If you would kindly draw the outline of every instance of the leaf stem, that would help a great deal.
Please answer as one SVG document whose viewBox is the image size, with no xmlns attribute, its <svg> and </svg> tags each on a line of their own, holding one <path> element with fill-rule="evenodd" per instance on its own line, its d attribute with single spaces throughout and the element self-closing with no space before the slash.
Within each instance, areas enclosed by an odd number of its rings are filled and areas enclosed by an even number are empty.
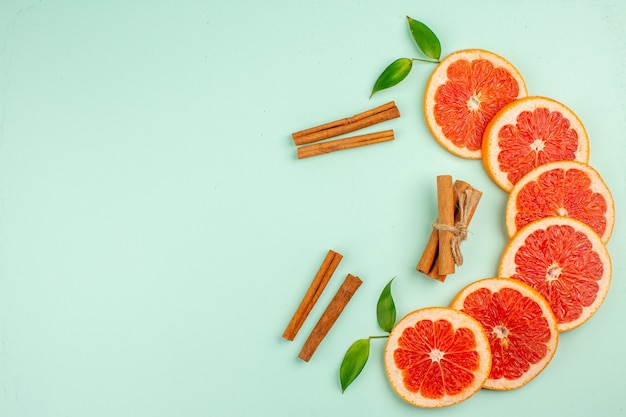
<svg viewBox="0 0 626 417">
<path fill-rule="evenodd" d="M 387 338 L 389 337 L 389 335 L 379 335 L 377 336 L 369 336 L 368 339 Z"/>
<path fill-rule="evenodd" d="M 438 60 L 433 60 L 417 58 L 410 58 L 411 61 L 427 62 L 428 63 L 438 64 L 442 61 Z"/>
</svg>

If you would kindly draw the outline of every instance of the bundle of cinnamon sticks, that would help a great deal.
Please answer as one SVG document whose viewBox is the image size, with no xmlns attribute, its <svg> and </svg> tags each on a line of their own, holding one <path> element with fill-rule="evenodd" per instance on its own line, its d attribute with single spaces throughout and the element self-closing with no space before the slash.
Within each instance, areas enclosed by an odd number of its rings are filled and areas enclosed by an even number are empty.
<svg viewBox="0 0 626 417">
<path fill-rule="evenodd" d="M 462 255 L 460 251 L 460 243 L 466 238 L 467 228 L 475 212 L 482 194 L 483 193 L 464 181 L 458 180 L 453 183 L 451 175 L 439 175 L 437 179 L 437 194 L 438 218 L 433 224 L 432 230 L 416 269 L 429 277 L 443 282 L 448 275 L 455 273 L 455 267 L 463 263 Z"/>
<path fill-rule="evenodd" d="M 298 356 L 301 360 L 309 361 L 344 309 L 362 282 L 360 278 L 352 274 L 348 274 L 323 313 L 304 344 Z M 283 336 L 286 340 L 292 341 L 295 337 L 330 280 L 343 256 L 337 252 L 329 250 L 292 318 L 284 331 Z"/>
<path fill-rule="evenodd" d="M 394 140 L 394 130 L 387 130 L 361 135 L 332 140 L 326 140 L 349 133 L 399 117 L 400 113 L 393 101 L 355 115 L 296 132 L 292 134 L 292 139 L 297 148 L 297 155 L 298 159 L 306 158 L 336 151 L 349 149 Z"/>
</svg>

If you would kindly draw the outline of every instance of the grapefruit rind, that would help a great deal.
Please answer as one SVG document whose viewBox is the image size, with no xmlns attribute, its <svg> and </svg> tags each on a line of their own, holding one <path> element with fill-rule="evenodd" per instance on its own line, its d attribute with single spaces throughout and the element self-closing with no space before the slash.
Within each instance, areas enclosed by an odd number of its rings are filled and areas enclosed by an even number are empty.
<svg viewBox="0 0 626 417">
<path fill-rule="evenodd" d="M 497 277 L 493 278 L 486 278 L 473 282 L 462 289 L 455 297 L 449 307 L 463 311 L 471 315 L 472 314 L 464 310 L 464 302 L 469 295 L 482 288 L 488 289 L 492 294 L 506 288 L 514 290 L 535 302 L 540 308 L 550 330 L 550 337 L 549 341 L 545 343 L 546 349 L 546 354 L 541 360 L 531 364 L 526 372 L 518 378 L 514 379 L 508 379 L 504 377 L 495 379 L 490 377 L 484 383 L 483 388 L 494 390 L 510 390 L 520 388 L 535 378 L 542 372 L 552 359 L 557 349 L 559 336 L 558 328 L 555 317 L 548 303 L 543 296 L 530 286 L 514 279 L 506 278 Z M 495 328 L 488 328 L 484 326 L 487 334 L 493 334 Z M 521 340 L 515 337 L 507 340 Z M 508 311 L 504 311 L 503 314 L 508 314 Z M 492 361 L 492 370 L 495 365 Z M 480 318 L 474 317 L 480 322 Z"/>
<path fill-rule="evenodd" d="M 402 399 L 413 405 L 424 408 L 440 408 L 456 404 L 468 399 L 481 389 L 491 370 L 491 355 L 489 341 L 482 325 L 475 319 L 469 315 L 458 310 L 446 307 L 429 307 L 413 311 L 399 320 L 390 333 L 384 353 L 384 357 L 386 372 L 392 387 Z M 466 387 L 461 393 L 454 395 L 444 394 L 443 398 L 433 399 L 424 397 L 419 393 L 408 391 L 403 382 L 403 372 L 396 365 L 394 353 L 399 347 L 398 341 L 406 328 L 413 327 L 422 320 L 446 320 L 451 324 L 454 330 L 465 328 L 470 330 L 474 336 L 476 344 L 474 351 L 478 353 L 479 357 L 478 369 L 473 372 L 474 378 L 471 384 Z"/>
<path fill-rule="evenodd" d="M 509 237 L 512 237 L 518 229 L 516 221 L 516 217 L 519 211 L 517 201 L 519 193 L 523 190 L 525 186 L 531 182 L 536 182 L 540 176 L 547 172 L 560 169 L 566 171 L 573 169 L 585 172 L 591 181 L 590 191 L 602 195 L 606 202 L 606 211 L 604 215 L 606 222 L 605 230 L 601 234 L 596 230 L 605 244 L 609 241 L 613 230 L 615 219 L 615 211 L 614 200 L 608 187 L 603 180 L 600 174 L 592 166 L 576 161 L 557 161 L 541 165 L 526 174 L 518 183 L 514 185 L 509 195 L 506 206 L 506 227 Z M 567 200 L 572 204 L 576 203 L 586 205 L 588 201 L 575 198 Z M 565 208 L 561 208 L 564 210 L 560 213 L 557 211 L 551 214 L 547 214 L 543 217 L 562 215 L 560 216 L 569 216 L 565 212 Z M 578 220 L 585 221 L 579 218 Z"/>
<path fill-rule="evenodd" d="M 598 289 L 592 302 L 587 305 L 582 305 L 581 314 L 575 319 L 564 321 L 559 319 L 561 313 L 568 313 L 560 311 L 553 303 L 551 295 L 538 288 L 548 280 L 548 271 L 546 271 L 546 277 L 544 281 L 526 282 L 540 293 L 548 301 L 557 320 L 557 325 L 559 332 L 565 332 L 577 328 L 589 320 L 596 312 L 604 301 L 608 292 L 612 276 L 612 266 L 610 256 L 605 244 L 596 232 L 583 222 L 572 218 L 571 217 L 548 217 L 531 222 L 515 233 L 506 246 L 501 257 L 498 269 L 498 276 L 516 279 L 528 279 L 528 277 L 516 277 L 518 271 L 515 258 L 521 247 L 525 245 L 528 238 L 536 232 L 541 230 L 545 231 L 551 226 L 569 226 L 576 232 L 580 232 L 587 238 L 591 245 L 590 251 L 594 252 L 598 255 L 602 268 L 601 276 L 596 281 Z M 561 254 L 557 249 L 553 256 L 544 252 L 541 264 L 559 266 L 554 258 Z M 552 297 L 565 296 L 569 295 L 559 293 L 559 286 L 551 285 L 549 290 L 554 292 Z M 570 277 L 574 276 L 581 280 L 587 278 L 580 273 L 576 276 L 576 271 L 567 271 Z M 587 267 L 586 262 L 579 260 L 578 265 Z M 566 260 L 573 261 L 571 257 L 567 255 Z M 572 292 L 564 288 L 562 292 Z"/>
<path fill-rule="evenodd" d="M 436 122 L 434 114 L 435 103 L 435 94 L 438 87 L 444 84 L 448 81 L 447 72 L 449 66 L 453 63 L 459 60 L 465 60 L 472 61 L 480 59 L 484 59 L 490 61 L 494 66 L 505 69 L 517 83 L 519 88 L 517 98 L 527 97 L 527 88 L 524 80 L 517 68 L 504 58 L 492 52 L 480 49 L 467 49 L 454 52 L 445 57 L 437 66 L 430 76 L 426 86 L 424 98 L 424 110 L 426 123 L 431 133 L 436 140 L 444 149 L 457 156 L 468 159 L 481 159 L 482 150 L 480 149 L 473 151 L 465 147 L 455 145 L 451 140 L 447 139 L 441 126 Z"/>
<path fill-rule="evenodd" d="M 552 112 L 560 112 L 569 122 L 569 128 L 574 129 L 578 137 L 578 142 L 574 160 L 585 163 L 589 161 L 589 139 L 585 128 L 581 120 L 571 109 L 555 99 L 539 96 L 529 96 L 514 101 L 505 106 L 494 116 L 485 129 L 483 137 L 482 160 L 485 169 L 490 178 L 501 188 L 506 192 L 510 192 L 514 185 L 508 178 L 508 172 L 501 171 L 499 159 L 500 155 L 499 133 L 502 128 L 508 125 L 516 126 L 518 116 L 523 112 L 531 112 L 540 108 L 545 108 Z M 529 153 L 534 151 L 529 148 Z"/>
</svg>

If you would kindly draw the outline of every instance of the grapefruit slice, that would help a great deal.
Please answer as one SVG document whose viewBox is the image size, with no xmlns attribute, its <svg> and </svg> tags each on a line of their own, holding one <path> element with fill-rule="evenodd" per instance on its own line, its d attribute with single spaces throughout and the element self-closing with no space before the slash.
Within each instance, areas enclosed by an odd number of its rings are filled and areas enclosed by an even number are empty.
<svg viewBox="0 0 626 417">
<path fill-rule="evenodd" d="M 545 97 L 533 96 L 514 101 L 500 110 L 486 127 L 483 138 L 482 158 L 484 166 L 488 174 L 499 187 L 508 192 L 527 172 L 540 165 L 557 160 L 574 160 L 587 163 L 589 156 L 589 141 L 583 124 L 573 111 L 558 101 Z"/>
<path fill-rule="evenodd" d="M 611 261 L 605 245 L 597 234 L 585 223 L 569 217 L 547 217 L 527 224 L 514 235 L 505 248 L 500 262 L 498 275 L 519 280 L 531 286 L 547 300 L 556 318 L 559 331 L 567 331 L 582 325 L 596 312 L 604 300 L 609 288 L 612 271 Z"/>
<path fill-rule="evenodd" d="M 488 338 L 479 322 L 470 316 L 458 310 L 442 307 L 432 307 L 413 311 L 399 321 L 389 335 L 384 357 L 387 374 L 393 388 L 405 401 L 420 407 L 433 408 L 453 405 L 469 398 L 479 390 L 489 375 L 491 364 L 491 357 Z"/>
<path fill-rule="evenodd" d="M 425 120 L 435 139 L 448 151 L 458 156 L 470 159 L 481 159 L 483 132 L 488 123 L 500 109 L 516 99 L 527 96 L 526 85 L 518 70 L 509 62 L 500 56 L 488 51 L 477 49 L 470 49 L 454 52 L 441 61 L 431 75 L 426 87 L 424 102 Z"/>
<path fill-rule="evenodd" d="M 558 161 L 541 165 L 531 171 L 519 180 L 512 189 L 506 205 L 506 226 L 509 236 L 513 236 L 516 231 L 532 221 L 549 216 L 568 216 L 579 220 L 590 226 L 601 238 L 604 243 L 608 242 L 612 233 L 615 217 L 614 201 L 611 193 L 598 172 L 590 166 L 576 161 Z"/>
<path fill-rule="evenodd" d="M 460 291 L 451 303 L 451 307 L 462 311 L 477 319 L 484 327 L 490 341 L 492 356 L 492 365 L 490 374 L 483 387 L 498 390 L 507 390 L 519 388 L 532 380 L 544 369 L 554 356 L 558 343 L 558 333 L 556 319 L 549 305 L 543 296 L 529 286 L 519 281 L 506 278 L 486 278 L 472 283 Z"/>
</svg>

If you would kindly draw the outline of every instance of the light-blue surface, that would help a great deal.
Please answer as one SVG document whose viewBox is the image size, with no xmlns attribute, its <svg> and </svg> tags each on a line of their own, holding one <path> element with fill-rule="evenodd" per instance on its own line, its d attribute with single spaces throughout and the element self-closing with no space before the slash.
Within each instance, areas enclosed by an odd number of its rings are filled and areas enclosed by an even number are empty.
<svg viewBox="0 0 626 417">
<path fill-rule="evenodd" d="M 97 2 L 4 0 L 0 5 L 0 415 L 8 417 L 361 416 L 614 416 L 626 416 L 623 386 L 626 364 L 624 246 L 626 91 L 626 3 L 619 1 L 332 1 L 125 1 Z M 459 49 L 480 48 L 496 52 L 515 64 L 527 82 L 529 94 L 556 98 L 578 113 L 590 136 L 591 164 L 600 172 L 615 196 L 617 221 L 608 249 L 613 257 L 613 281 L 605 303 L 586 325 L 562 335 L 556 355 L 545 371 L 523 389 L 507 392 L 481 391 L 465 402 L 445 409 L 420 411 L 401 400 L 390 387 L 382 363 L 384 340 L 373 340 L 369 365 L 343 395 L 337 373 L 343 353 L 355 339 L 378 334 L 374 304 L 391 276 L 399 317 L 419 307 L 447 305 L 458 290 L 477 279 L 494 275 L 506 238 L 504 226 L 505 193 L 491 182 L 479 161 L 461 160 L 442 149 L 428 133 L 422 111 L 423 91 L 433 65 L 417 64 L 403 84 L 368 98 L 377 75 L 395 58 L 419 56 L 406 27 L 406 14 L 427 23 L 440 38 L 444 56 Z M 435 177 L 441 173 L 467 181 L 485 193 L 462 248 L 466 263 L 442 285 L 414 271 L 435 214 Z M 291 132 L 362 111 L 393 99 L 403 116 L 379 126 L 395 130 L 396 141 L 297 161 Z M 347 272 L 360 276 L 363 284 L 308 364 L 296 358 L 305 339 Z M 280 336 L 329 248 L 345 255 L 336 273 L 295 340 L 289 343 Z"/>
</svg>

